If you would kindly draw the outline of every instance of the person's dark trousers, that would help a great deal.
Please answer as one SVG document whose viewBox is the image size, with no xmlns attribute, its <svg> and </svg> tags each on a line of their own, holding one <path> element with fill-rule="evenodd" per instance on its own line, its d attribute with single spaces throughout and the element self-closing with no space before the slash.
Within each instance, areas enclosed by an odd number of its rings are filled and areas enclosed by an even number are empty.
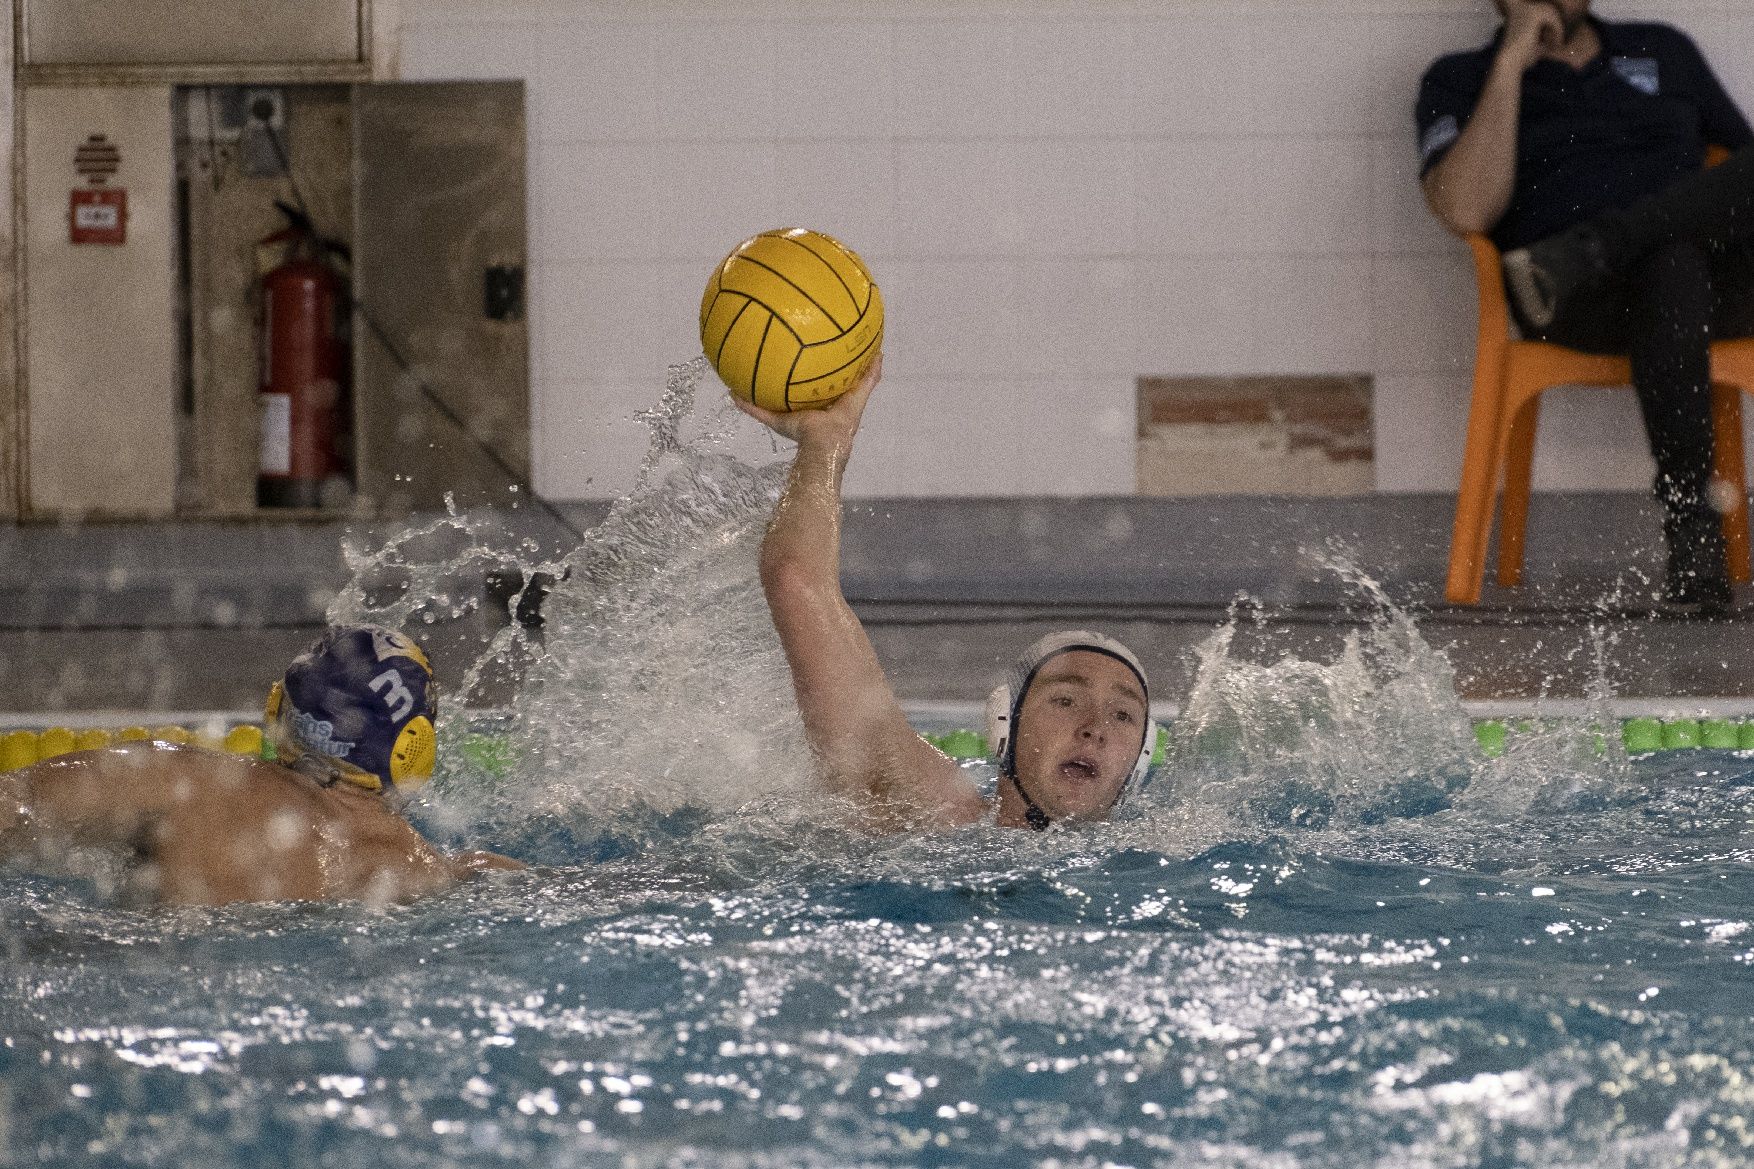
<svg viewBox="0 0 1754 1169">
<path fill-rule="evenodd" d="M 1565 296 L 1551 325 L 1538 331 L 1524 327 L 1524 335 L 1591 352 L 1628 354 L 1657 472 L 1654 491 L 1664 507 L 1672 562 L 1716 554 L 1721 564 L 1721 548 L 1708 490 L 1713 456 L 1708 346 L 1713 339 L 1754 335 L 1754 149 L 1748 149 L 1629 207 L 1597 215 L 1588 225 L 1597 232 L 1607 277 Z"/>
</svg>

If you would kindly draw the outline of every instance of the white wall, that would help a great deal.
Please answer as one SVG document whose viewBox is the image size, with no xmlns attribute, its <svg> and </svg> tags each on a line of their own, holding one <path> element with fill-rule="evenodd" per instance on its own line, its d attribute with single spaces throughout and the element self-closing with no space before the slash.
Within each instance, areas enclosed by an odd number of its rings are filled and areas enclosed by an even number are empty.
<svg viewBox="0 0 1754 1169">
<path fill-rule="evenodd" d="M 1365 372 L 1376 376 L 1377 480 L 1380 490 L 1454 490 L 1466 414 L 1474 290 L 1464 248 L 1434 225 L 1418 196 L 1410 110 L 1419 74 L 1435 54 L 1480 44 L 1493 27 L 1487 0 L 504 0 L 402 0 L 404 77 L 525 77 L 531 113 L 531 282 L 538 488 L 560 499 L 609 496 L 627 487 L 645 440 L 631 414 L 654 401 L 666 364 L 695 355 L 698 295 L 710 267 L 740 238 L 771 226 L 802 224 L 837 234 L 863 254 L 883 286 L 889 314 L 884 388 L 873 405 L 848 491 L 868 495 L 1126 493 L 1132 490 L 1135 375 Z M 1549 396 L 1536 478 L 1544 487 L 1645 487 L 1650 471 L 1631 394 L 1564 390 Z M 1656 14 L 1691 31 L 1747 111 L 1754 112 L 1754 7 L 1745 0 L 1600 0 L 1603 15 Z"/>
</svg>

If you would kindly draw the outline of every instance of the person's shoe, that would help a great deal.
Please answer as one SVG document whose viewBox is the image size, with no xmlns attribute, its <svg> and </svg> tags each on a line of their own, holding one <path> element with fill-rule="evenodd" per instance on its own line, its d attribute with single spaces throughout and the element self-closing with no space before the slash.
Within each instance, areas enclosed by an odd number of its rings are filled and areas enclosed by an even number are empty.
<svg viewBox="0 0 1754 1169">
<path fill-rule="evenodd" d="M 1668 520 L 1664 524 L 1669 547 L 1668 566 L 1662 597 L 1666 603 L 1694 608 L 1703 616 L 1721 615 L 1731 608 L 1733 593 L 1726 567 L 1726 550 L 1720 517 L 1709 509 Z"/>
<path fill-rule="evenodd" d="M 1553 323 L 1561 303 L 1576 290 L 1598 281 L 1610 274 L 1604 241 L 1600 233 L 1587 224 L 1580 224 L 1565 231 L 1504 255 L 1503 264 L 1508 286 L 1522 320 L 1533 328 L 1544 329 Z"/>
</svg>

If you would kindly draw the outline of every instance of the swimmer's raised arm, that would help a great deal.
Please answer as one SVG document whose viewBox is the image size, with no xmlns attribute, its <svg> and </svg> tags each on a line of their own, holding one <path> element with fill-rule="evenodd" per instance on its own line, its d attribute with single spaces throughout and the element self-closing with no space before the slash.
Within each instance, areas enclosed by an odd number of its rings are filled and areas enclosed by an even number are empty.
<svg viewBox="0 0 1754 1169">
<path fill-rule="evenodd" d="M 841 483 L 866 403 L 880 376 L 881 357 L 856 387 L 827 408 L 780 414 L 737 401 L 744 411 L 798 445 L 792 468 L 762 546 L 760 579 L 793 676 L 794 688 L 809 742 L 827 783 L 838 792 L 864 801 L 879 828 L 921 823 L 949 826 L 978 820 L 986 808 L 977 791 L 952 762 L 921 740 L 906 721 L 863 627 L 845 599 L 840 582 Z"/>
</svg>

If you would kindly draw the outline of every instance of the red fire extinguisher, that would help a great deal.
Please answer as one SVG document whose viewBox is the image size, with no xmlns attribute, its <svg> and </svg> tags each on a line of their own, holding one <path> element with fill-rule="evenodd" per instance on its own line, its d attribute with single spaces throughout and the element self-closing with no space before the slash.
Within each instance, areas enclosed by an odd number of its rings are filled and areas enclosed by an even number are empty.
<svg viewBox="0 0 1754 1169">
<path fill-rule="evenodd" d="M 290 242 L 288 258 L 261 278 L 258 326 L 261 437 L 257 492 L 260 507 L 320 507 L 341 504 L 351 493 L 351 424 L 349 307 L 345 281 L 325 257 L 339 246 L 320 238 L 308 218 L 293 208 L 277 203 L 292 225 L 259 242 L 266 244 Z"/>
</svg>

